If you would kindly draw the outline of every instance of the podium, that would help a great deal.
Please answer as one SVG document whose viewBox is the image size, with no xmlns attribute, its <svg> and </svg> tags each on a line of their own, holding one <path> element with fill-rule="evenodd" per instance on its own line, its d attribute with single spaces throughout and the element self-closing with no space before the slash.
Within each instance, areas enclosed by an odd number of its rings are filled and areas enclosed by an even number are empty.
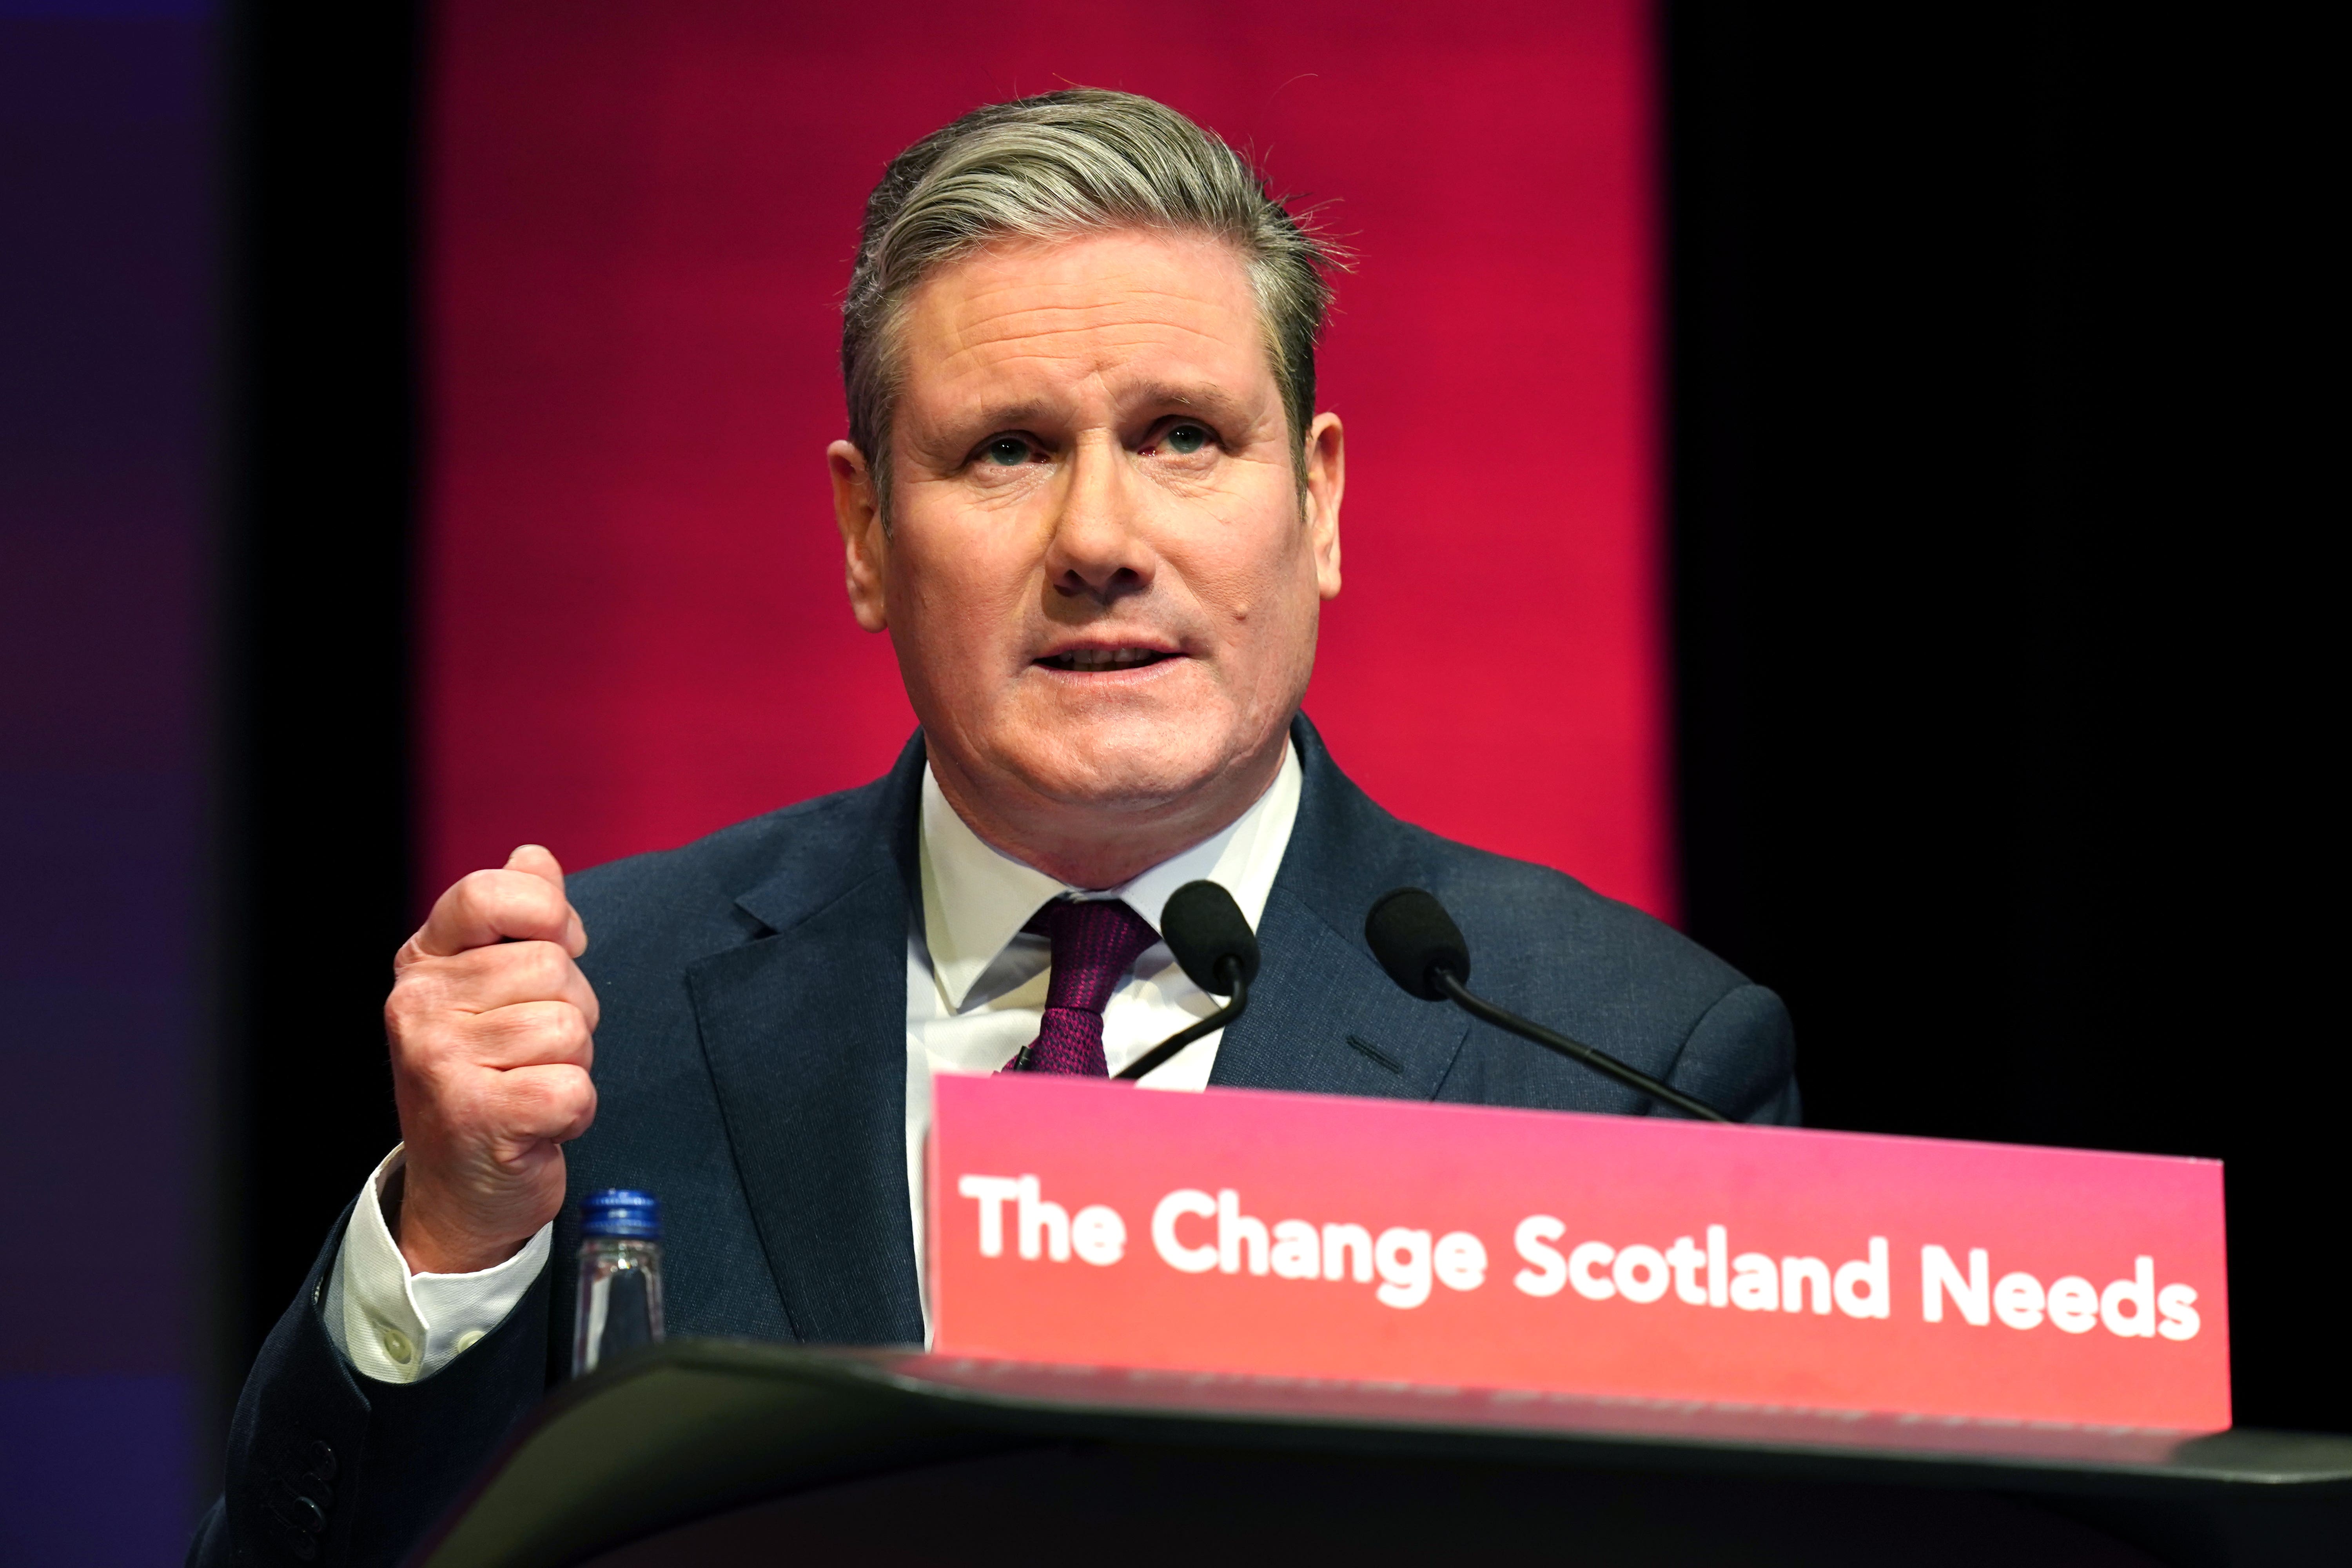
<svg viewBox="0 0 2352 1568">
<path fill-rule="evenodd" d="M 2352 1438 L 2237 1429 L 2191 1439 L 2143 1430 L 1903 1417 L 1469 1388 L 1017 1363 L 904 1352 L 819 1350 L 721 1341 L 679 1341 L 641 1351 L 551 1394 L 412 1560 L 414 1568 L 642 1568 L 845 1562 L 1236 1565 L 1541 1558 L 1580 1564 L 2000 1563 L 2001 1568 L 2337 1564 L 2352 1554 Z"/>
</svg>

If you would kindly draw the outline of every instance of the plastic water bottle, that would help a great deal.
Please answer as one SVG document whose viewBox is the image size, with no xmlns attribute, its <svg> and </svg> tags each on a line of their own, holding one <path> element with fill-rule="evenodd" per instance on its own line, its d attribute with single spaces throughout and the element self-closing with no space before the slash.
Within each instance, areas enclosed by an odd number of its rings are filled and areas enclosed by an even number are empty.
<svg viewBox="0 0 2352 1568">
<path fill-rule="evenodd" d="M 591 1194 L 583 1202 L 583 1240 L 579 1248 L 572 1375 L 584 1374 L 622 1352 L 659 1342 L 663 1336 L 659 1206 L 654 1195 L 634 1190 L 612 1189 Z"/>
</svg>

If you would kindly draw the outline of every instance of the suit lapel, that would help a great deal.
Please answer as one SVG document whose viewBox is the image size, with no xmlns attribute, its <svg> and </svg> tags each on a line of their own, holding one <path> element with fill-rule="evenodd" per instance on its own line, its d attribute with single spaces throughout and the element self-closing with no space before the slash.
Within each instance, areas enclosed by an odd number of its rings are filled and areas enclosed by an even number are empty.
<svg viewBox="0 0 2352 1568">
<path fill-rule="evenodd" d="M 762 935 L 688 965 L 686 978 L 710 1072 L 763 1248 L 795 1333 L 806 1342 L 918 1343 L 923 1327 L 910 1232 L 905 1138 L 907 939 L 920 898 L 916 834 L 923 752 L 919 733 L 887 777 L 868 789 L 820 805 L 838 817 L 793 834 L 787 863 L 736 902 L 760 923 Z M 1259 927 L 1262 965 L 1250 1012 L 1221 1042 L 1213 1085 L 1430 1100 L 1441 1090 L 1471 1026 L 1458 1010 L 1410 998 L 1379 969 L 1360 938 L 1363 913 L 1381 891 L 1427 878 L 1418 850 L 1426 836 L 1394 820 L 1340 774 L 1303 715 L 1293 726 L 1304 769 L 1299 816 Z"/>
<path fill-rule="evenodd" d="M 820 847 L 737 900 L 770 933 L 689 965 L 686 976 L 709 1069 L 761 1239 L 795 1334 L 805 1342 L 919 1343 L 923 1328 L 910 1233 L 905 1142 L 906 970 L 916 801 L 923 763 L 919 735 L 868 800 L 842 806 L 845 819 L 803 836 Z"/>
<path fill-rule="evenodd" d="M 1433 1100 L 1466 1036 L 1470 1020 L 1457 1010 L 1421 1002 L 1396 986 L 1364 951 L 1346 941 L 1300 897 L 1277 882 L 1259 924 L 1261 968 L 1249 1009 L 1220 1042 L 1211 1080 L 1214 1086 L 1273 1089 L 1386 1098 Z"/>
<path fill-rule="evenodd" d="M 1390 1098 L 1434 1099 L 1469 1033 L 1470 1020 L 1456 1009 L 1410 997 L 1381 970 L 1360 937 L 1363 917 L 1381 892 L 1423 879 L 1416 851 L 1426 836 L 1390 817 L 1340 773 L 1303 714 L 1292 727 L 1303 764 L 1300 805 L 1285 857 L 1258 928 L 1262 966 L 1247 1014 L 1222 1038 L 1212 1084 Z"/>
</svg>

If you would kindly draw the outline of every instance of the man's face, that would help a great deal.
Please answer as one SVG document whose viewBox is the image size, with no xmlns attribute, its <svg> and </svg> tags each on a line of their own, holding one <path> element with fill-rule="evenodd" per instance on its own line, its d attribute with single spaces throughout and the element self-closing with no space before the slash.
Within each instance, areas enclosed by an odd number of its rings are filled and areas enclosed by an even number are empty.
<svg viewBox="0 0 2352 1568">
<path fill-rule="evenodd" d="M 1124 233 L 1003 246 L 940 270 L 913 294 L 901 330 L 903 380 L 893 428 L 892 528 L 881 528 L 856 448 L 839 443 L 832 454 L 855 609 L 868 629 L 888 629 L 942 784 L 969 818 L 1066 814 L 1073 823 L 1203 814 L 1202 837 L 1246 806 L 1271 779 L 1311 668 L 1320 601 L 1339 592 L 1339 421 L 1326 414 L 1297 441 L 1287 426 L 1244 264 L 1227 246 L 1204 238 Z"/>
</svg>

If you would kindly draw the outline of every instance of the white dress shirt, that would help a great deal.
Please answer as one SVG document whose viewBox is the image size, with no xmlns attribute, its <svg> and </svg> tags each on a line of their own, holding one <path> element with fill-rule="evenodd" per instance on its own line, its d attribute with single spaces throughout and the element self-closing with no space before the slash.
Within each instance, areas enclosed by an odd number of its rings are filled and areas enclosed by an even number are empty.
<svg viewBox="0 0 2352 1568">
<path fill-rule="evenodd" d="M 950 806 L 926 766 L 919 826 L 924 917 L 908 943 L 906 1135 L 911 1233 L 920 1275 L 923 1229 L 923 1151 L 930 1117 L 932 1078 L 940 1072 L 985 1074 L 997 1071 L 1037 1035 L 1048 984 L 1049 942 L 1022 929 L 1046 901 L 1064 896 L 1122 899 L 1156 931 L 1168 896 L 1183 884 L 1205 878 L 1227 888 L 1254 930 L 1257 926 L 1296 822 L 1302 771 L 1295 749 L 1287 749 L 1276 781 L 1247 812 L 1218 834 L 1114 889 L 1076 889 L 988 846 Z M 504 1320 L 550 1260 L 552 1226 L 543 1226 L 512 1259 L 474 1274 L 411 1274 L 383 1215 L 381 1195 L 404 1158 L 396 1147 L 372 1175 L 353 1210 L 329 1284 L 323 1316 L 330 1336 L 360 1373 L 382 1382 L 411 1382 L 436 1373 Z M 1144 952 L 1105 1006 L 1104 1051 L 1111 1074 L 1220 1005 L 1185 977 L 1163 942 Z M 1219 1031 L 1196 1041 L 1139 1081 L 1142 1088 L 1194 1090 L 1206 1087 L 1222 1037 Z"/>
</svg>

